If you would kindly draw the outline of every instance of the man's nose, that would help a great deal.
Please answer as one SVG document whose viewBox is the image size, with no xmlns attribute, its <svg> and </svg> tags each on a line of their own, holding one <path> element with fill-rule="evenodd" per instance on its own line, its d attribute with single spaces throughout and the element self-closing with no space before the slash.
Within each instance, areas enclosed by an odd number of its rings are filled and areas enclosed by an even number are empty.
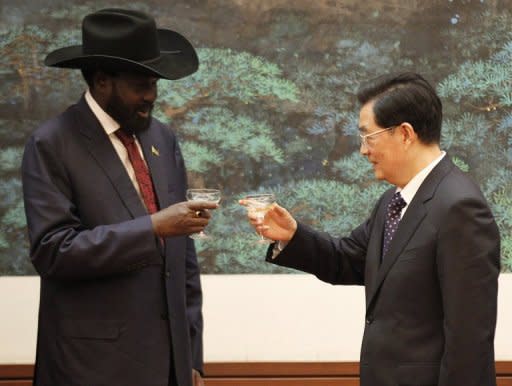
<svg viewBox="0 0 512 386">
<path fill-rule="evenodd" d="M 367 156 L 369 154 L 368 147 L 364 142 L 361 142 L 359 151 L 361 155 Z"/>
<path fill-rule="evenodd" d="M 158 93 L 156 85 L 155 86 L 149 87 L 146 89 L 143 95 L 144 101 L 147 102 L 152 103 L 157 99 Z"/>
</svg>

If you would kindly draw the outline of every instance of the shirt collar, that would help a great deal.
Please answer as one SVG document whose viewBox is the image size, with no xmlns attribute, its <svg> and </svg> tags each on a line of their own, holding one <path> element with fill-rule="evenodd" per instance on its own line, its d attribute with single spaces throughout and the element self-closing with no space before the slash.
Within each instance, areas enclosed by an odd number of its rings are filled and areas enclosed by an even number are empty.
<svg viewBox="0 0 512 386">
<path fill-rule="evenodd" d="M 120 126 L 111 116 L 104 111 L 96 101 L 88 88 L 85 94 L 85 99 L 87 103 L 105 131 L 108 136 L 118 130 Z"/>
<path fill-rule="evenodd" d="M 435 159 L 412 178 L 403 189 L 396 189 L 401 193 L 402 197 L 408 205 L 412 200 L 423 182 L 437 164 L 443 159 L 447 152 L 442 151 L 440 156 Z"/>
</svg>

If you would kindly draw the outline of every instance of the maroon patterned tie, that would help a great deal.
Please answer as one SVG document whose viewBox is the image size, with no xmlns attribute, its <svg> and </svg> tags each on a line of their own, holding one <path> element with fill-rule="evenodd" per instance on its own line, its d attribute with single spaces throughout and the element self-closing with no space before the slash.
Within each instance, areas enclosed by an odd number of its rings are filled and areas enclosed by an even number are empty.
<svg viewBox="0 0 512 386">
<path fill-rule="evenodd" d="M 136 143 L 134 136 L 126 133 L 120 129 L 114 132 L 126 148 L 130 160 L 133 167 L 142 198 L 146 207 L 147 211 L 151 214 L 155 213 L 158 209 L 152 181 L 147 166 L 142 158 Z"/>
<path fill-rule="evenodd" d="M 400 219 L 401 211 L 406 205 L 406 203 L 401 196 L 400 192 L 396 192 L 392 197 L 388 205 L 387 209 L 384 233 L 382 256 L 383 257 L 385 256 L 389 248 L 391 241 L 396 230 L 397 230 Z"/>
</svg>

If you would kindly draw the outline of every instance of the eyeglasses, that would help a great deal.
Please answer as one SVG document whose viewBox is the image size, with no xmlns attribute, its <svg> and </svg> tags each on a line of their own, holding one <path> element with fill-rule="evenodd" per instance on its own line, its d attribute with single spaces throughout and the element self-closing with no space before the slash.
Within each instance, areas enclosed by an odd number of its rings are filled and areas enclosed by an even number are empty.
<svg viewBox="0 0 512 386">
<path fill-rule="evenodd" d="M 365 135 L 359 134 L 360 140 L 360 145 L 363 146 L 368 147 L 372 145 L 371 141 L 373 137 L 378 135 L 382 133 L 393 129 L 397 127 L 399 125 L 395 125 L 390 127 L 375 131 L 375 132 L 368 134 Z"/>
</svg>

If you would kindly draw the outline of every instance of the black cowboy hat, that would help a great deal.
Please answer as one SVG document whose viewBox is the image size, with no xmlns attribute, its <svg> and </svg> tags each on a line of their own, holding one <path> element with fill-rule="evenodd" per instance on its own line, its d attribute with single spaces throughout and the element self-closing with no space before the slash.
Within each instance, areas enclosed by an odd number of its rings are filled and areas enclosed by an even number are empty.
<svg viewBox="0 0 512 386">
<path fill-rule="evenodd" d="M 82 45 L 61 48 L 49 53 L 44 62 L 47 66 L 78 69 L 87 68 L 98 68 L 116 71 L 138 72 L 166 79 L 180 79 L 195 72 L 198 67 L 198 60 L 196 52 L 188 40 L 177 32 L 166 29 L 157 29 L 154 19 L 146 14 L 138 11 L 121 9 L 104 9 L 88 15 L 83 19 L 82 28 Z"/>
</svg>

